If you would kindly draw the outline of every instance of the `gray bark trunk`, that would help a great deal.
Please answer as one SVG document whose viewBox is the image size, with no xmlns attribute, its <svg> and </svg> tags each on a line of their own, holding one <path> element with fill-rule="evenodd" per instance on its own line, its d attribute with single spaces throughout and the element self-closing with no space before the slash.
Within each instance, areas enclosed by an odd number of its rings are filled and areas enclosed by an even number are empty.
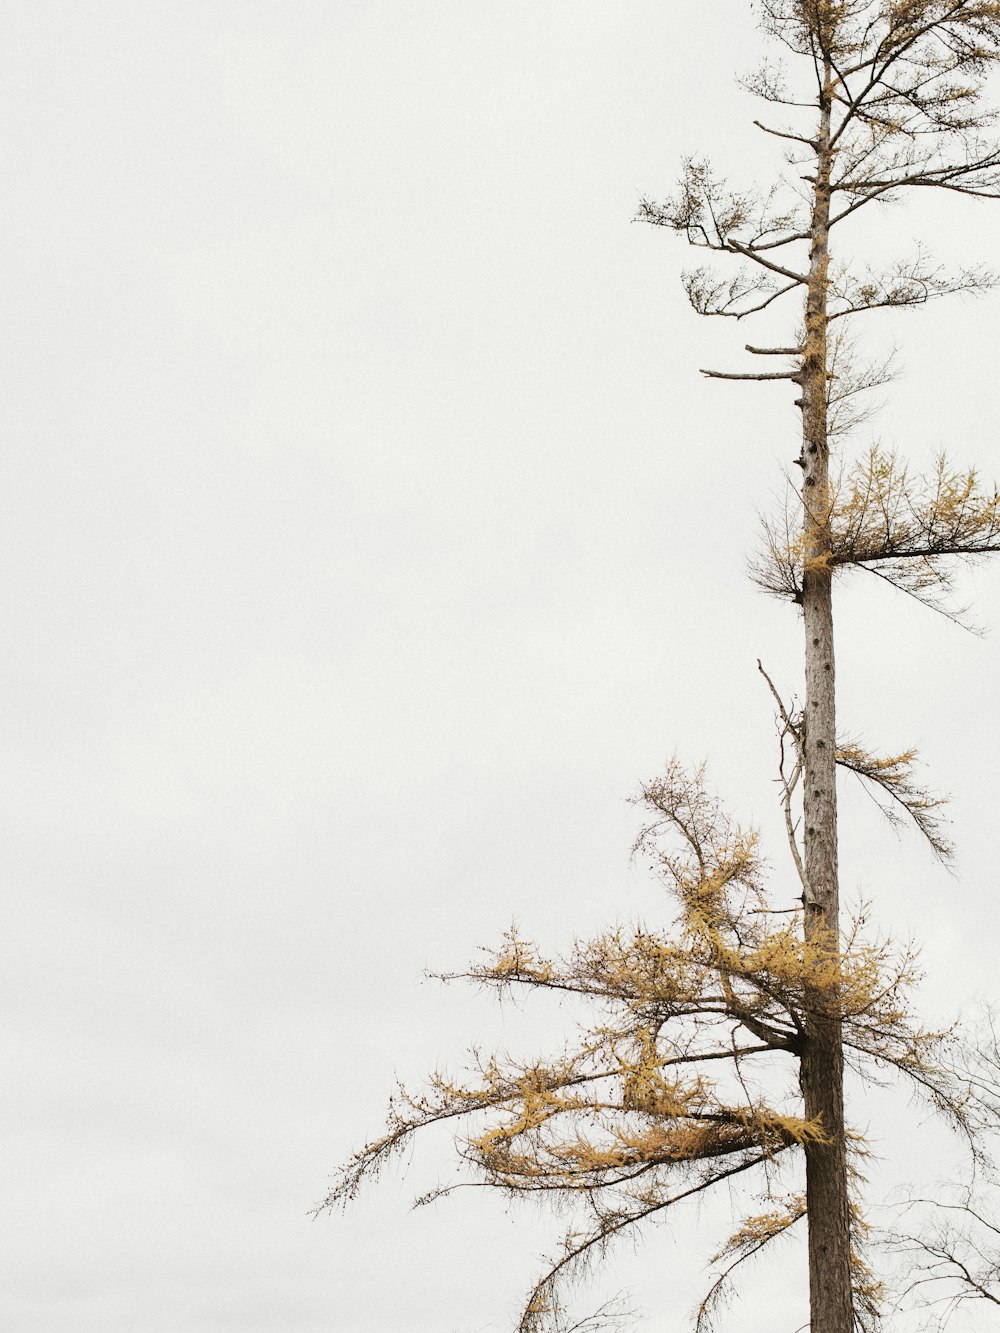
<svg viewBox="0 0 1000 1333">
<path fill-rule="evenodd" d="M 820 104 L 821 112 L 813 206 L 802 372 L 804 539 L 803 606 L 805 637 L 805 702 L 803 803 L 806 939 L 833 950 L 839 949 L 839 899 L 837 842 L 835 674 L 830 553 L 830 481 L 827 403 L 827 279 L 828 275 L 831 159 L 830 140 L 830 70 Z M 843 1094 L 843 1051 L 839 1019 L 829 1011 L 830 994 L 806 996 L 810 1012 L 801 1054 L 800 1073 L 806 1117 L 820 1120 L 827 1142 L 806 1148 L 806 1180 L 811 1333 L 852 1333 L 854 1325 L 850 1270 L 850 1223 Z"/>
</svg>

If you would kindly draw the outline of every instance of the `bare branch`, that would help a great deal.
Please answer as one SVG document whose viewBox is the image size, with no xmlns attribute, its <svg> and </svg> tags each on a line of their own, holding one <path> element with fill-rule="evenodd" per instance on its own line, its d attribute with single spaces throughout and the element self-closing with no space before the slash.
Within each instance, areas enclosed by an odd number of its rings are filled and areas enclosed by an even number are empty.
<svg viewBox="0 0 1000 1333">
<path fill-rule="evenodd" d="M 809 897 L 809 884 L 797 835 L 797 829 L 792 809 L 792 800 L 802 774 L 801 739 L 801 720 L 794 720 L 785 705 L 772 680 L 758 659 L 757 664 L 758 670 L 765 680 L 778 707 L 778 716 L 781 724 L 778 730 L 779 746 L 779 783 L 782 789 L 782 803 L 787 841 L 797 876 L 803 892 L 803 902 Z M 790 738 L 793 744 L 795 757 L 790 776 L 786 774 L 785 738 Z"/>
<path fill-rule="evenodd" d="M 727 248 L 761 266 L 769 271 L 786 278 L 796 284 L 806 284 L 808 280 L 808 275 L 800 273 L 777 264 L 760 253 L 762 247 L 740 243 L 734 236 L 727 236 Z"/>
<path fill-rule="evenodd" d="M 753 124 L 767 134 L 784 139 L 799 142 L 809 147 L 815 151 L 817 147 L 817 140 L 802 136 L 789 131 L 781 131 L 765 125 L 761 121 L 754 119 Z"/>
<path fill-rule="evenodd" d="M 717 371 L 703 368 L 698 372 L 709 378 L 733 380 L 751 380 L 760 381 L 789 380 L 797 383 L 801 382 L 800 371 L 794 370 L 784 372 L 754 373 L 737 373 Z"/>
</svg>

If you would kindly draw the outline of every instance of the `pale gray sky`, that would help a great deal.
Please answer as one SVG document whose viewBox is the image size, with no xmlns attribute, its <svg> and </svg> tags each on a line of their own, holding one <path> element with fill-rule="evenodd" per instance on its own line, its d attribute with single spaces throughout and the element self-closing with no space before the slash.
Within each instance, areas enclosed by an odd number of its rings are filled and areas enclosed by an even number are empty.
<svg viewBox="0 0 1000 1333">
<path fill-rule="evenodd" d="M 771 712 L 754 660 L 795 688 L 799 628 L 793 611 L 765 601 L 742 576 L 757 524 L 795 451 L 796 414 L 786 388 L 706 384 L 696 368 L 736 362 L 748 332 L 697 321 L 680 290 L 681 243 L 630 221 L 641 195 L 668 193 L 683 152 L 705 149 L 749 181 L 774 164 L 733 78 L 760 50 L 747 5 L 584 0 L 96 0 L 2 4 L 4 397 L 3 494 L 4 918 L 0 986 L 6 1050 L 3 1327 L 15 1333 L 500 1333 L 559 1224 L 476 1192 L 412 1214 L 406 1200 L 452 1170 L 446 1137 L 430 1142 L 346 1217 L 307 1218 L 337 1162 L 378 1128 L 394 1073 L 413 1079 L 477 1039 L 531 1052 L 561 1021 L 422 981 L 422 969 L 459 967 L 514 919 L 551 948 L 616 917 L 663 912 L 656 887 L 626 861 L 638 817 L 623 799 L 671 753 L 710 761 L 715 782 L 740 813 L 761 823 L 785 877 L 771 779 Z M 845 888 L 872 897 L 884 925 L 924 940 L 933 1015 L 994 985 L 996 636 L 979 641 L 858 576 L 839 600 L 844 726 L 878 746 L 922 745 L 937 782 L 954 793 L 960 877 L 950 880 L 909 840 L 897 843 L 862 798 L 846 793 Z M 997 472 L 996 297 L 872 324 L 872 348 L 899 343 L 903 373 L 873 429 L 923 461 L 938 447 Z M 633 1286 L 654 1330 L 682 1328 L 719 1228 L 707 1212 L 656 1231 L 611 1269 L 609 1288 Z M 997 262 L 998 214 L 953 200 L 886 215 L 873 245 L 925 237 L 942 256 Z M 792 1253 L 737 1316 L 746 1333 L 796 1326 L 801 1294 Z M 991 572 L 970 580 L 982 622 L 1000 628 L 1000 582 Z"/>
</svg>

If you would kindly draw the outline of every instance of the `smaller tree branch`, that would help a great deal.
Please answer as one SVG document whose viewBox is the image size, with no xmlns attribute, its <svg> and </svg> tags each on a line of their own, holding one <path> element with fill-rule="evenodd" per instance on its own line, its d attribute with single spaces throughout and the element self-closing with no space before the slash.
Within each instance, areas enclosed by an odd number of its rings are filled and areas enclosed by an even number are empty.
<svg viewBox="0 0 1000 1333">
<path fill-rule="evenodd" d="M 754 119 L 753 124 L 764 132 L 772 136 L 788 140 L 796 141 L 805 145 L 815 151 L 817 148 L 817 141 L 789 131 L 783 131 L 777 130 L 764 124 L 761 121 Z"/>
<path fill-rule="evenodd" d="M 739 373 L 724 372 L 701 368 L 699 372 L 709 378 L 748 381 L 786 380 L 801 384 L 801 372 L 797 370 L 781 372 Z"/>
<path fill-rule="evenodd" d="M 734 237 L 730 235 L 725 237 L 726 247 L 770 271 L 786 278 L 796 284 L 803 285 L 808 284 L 808 274 L 802 274 L 777 264 L 771 260 L 767 259 L 753 246 L 743 244 Z"/>
</svg>

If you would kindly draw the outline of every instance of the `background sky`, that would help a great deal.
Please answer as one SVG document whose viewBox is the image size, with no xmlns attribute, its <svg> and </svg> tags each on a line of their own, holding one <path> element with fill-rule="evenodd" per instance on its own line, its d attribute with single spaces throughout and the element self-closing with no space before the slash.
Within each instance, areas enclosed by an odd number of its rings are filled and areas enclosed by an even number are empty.
<svg viewBox="0 0 1000 1333">
<path fill-rule="evenodd" d="M 535 1055 L 567 1025 L 561 1009 L 508 1006 L 424 979 L 424 969 L 460 968 L 514 920 L 551 950 L 613 919 L 666 917 L 660 890 L 627 857 L 640 817 L 625 799 L 672 754 L 702 761 L 736 812 L 763 827 L 779 883 L 790 882 L 776 817 L 770 701 L 755 671 L 758 655 L 789 694 L 798 688 L 799 621 L 743 577 L 758 525 L 798 447 L 789 388 L 707 383 L 698 367 L 739 368 L 748 330 L 696 319 L 679 285 L 684 245 L 632 220 L 641 196 L 668 194 L 684 152 L 707 151 L 745 184 L 774 170 L 773 146 L 749 124 L 758 109 L 733 82 L 761 53 L 747 4 L 576 0 L 92 0 L 1 4 L 3 247 L 3 848 L 2 1017 L 7 1058 L 0 1325 L 17 1333 L 451 1333 L 503 1331 L 560 1224 L 476 1190 L 413 1213 L 408 1200 L 454 1171 L 447 1135 L 429 1139 L 346 1216 L 308 1217 L 339 1161 L 379 1129 L 392 1080 L 459 1064 L 471 1041 Z M 923 942 L 931 1020 L 995 991 L 997 635 L 979 640 L 859 574 L 838 597 L 843 728 L 879 748 L 919 745 L 953 804 L 959 874 L 949 878 L 909 836 L 898 841 L 863 796 L 845 787 L 844 893 L 873 898 L 881 926 Z M 879 438 L 922 463 L 940 448 L 997 473 L 996 296 L 871 320 L 872 351 L 899 346 L 901 376 L 851 449 Z M 659 1333 L 682 1328 L 726 1222 L 726 1208 L 690 1214 L 618 1253 L 606 1283 L 580 1292 L 581 1307 L 626 1286 Z M 999 214 L 953 197 L 893 210 L 843 238 L 841 254 L 907 252 L 919 236 L 943 259 L 997 261 Z M 761 1270 L 733 1321 L 747 1333 L 801 1324 L 800 1250 Z M 900 1152 L 894 1120 L 856 1089 L 855 1110 L 888 1163 Z M 1000 581 L 991 570 L 962 579 L 982 624 L 1000 626 Z"/>
</svg>

